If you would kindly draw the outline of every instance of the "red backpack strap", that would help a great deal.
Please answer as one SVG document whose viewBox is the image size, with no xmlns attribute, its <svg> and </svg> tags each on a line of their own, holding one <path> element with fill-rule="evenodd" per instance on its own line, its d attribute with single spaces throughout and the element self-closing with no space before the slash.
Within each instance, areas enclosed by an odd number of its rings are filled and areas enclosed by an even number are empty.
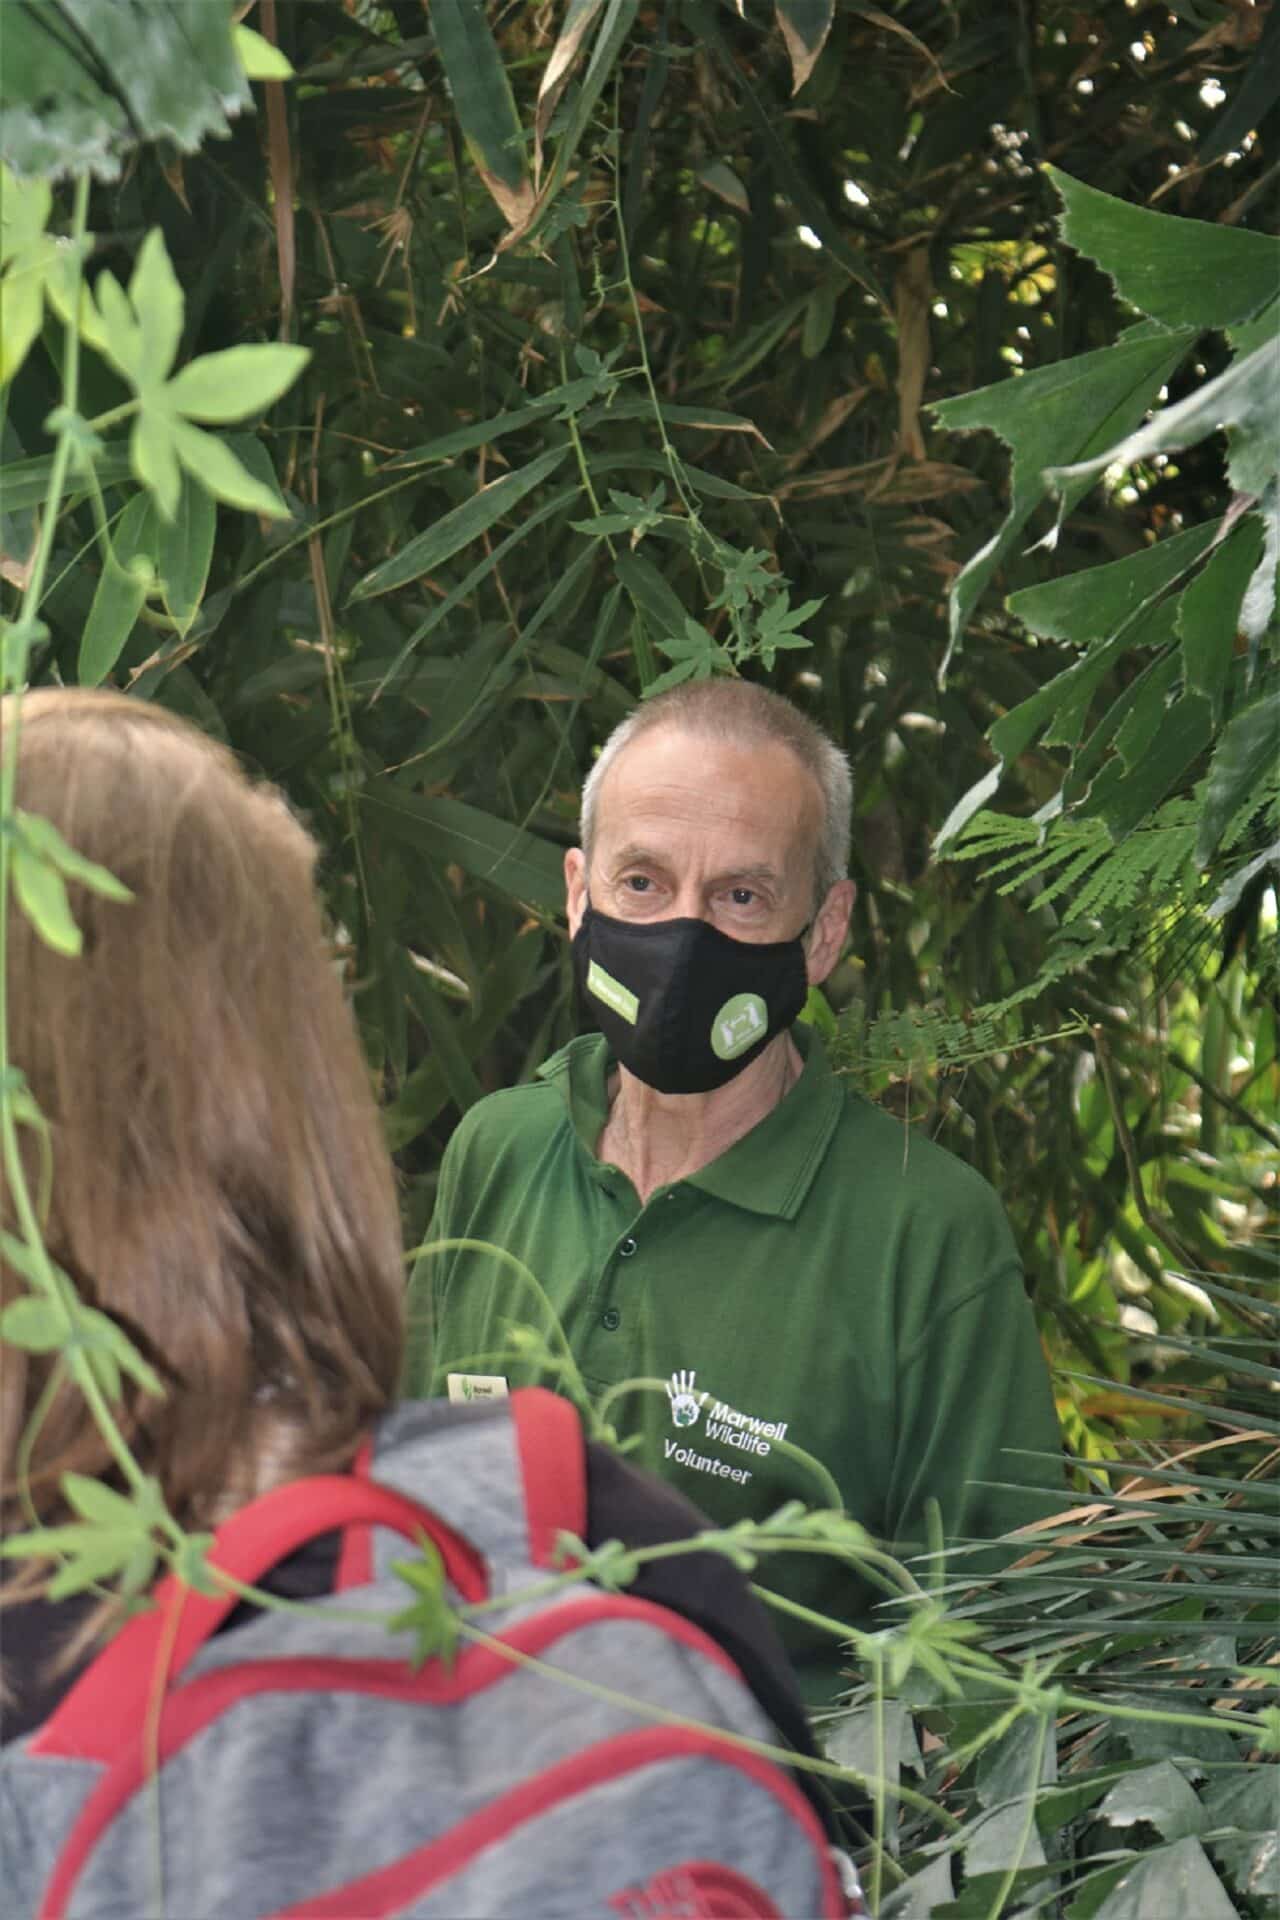
<svg viewBox="0 0 1280 1920">
<path fill-rule="evenodd" d="M 94 1662 L 32 1741 L 30 1752 L 110 1762 L 117 1753 L 123 1729 L 141 1726 L 152 1687 L 170 1688 L 200 1648 L 240 1602 L 237 1593 L 203 1596 L 170 1575 L 155 1588 L 153 1608 L 132 1620 Z M 251 1584 L 310 1539 L 351 1526 L 384 1526 L 413 1540 L 424 1533 L 440 1552 L 448 1580 L 464 1601 L 477 1601 L 489 1595 L 487 1570 L 480 1554 L 431 1510 L 376 1481 L 335 1474 L 293 1482 L 266 1493 L 243 1508 L 218 1530 L 209 1563 L 244 1584 Z"/>
<path fill-rule="evenodd" d="M 555 1551 L 558 1534 L 567 1531 L 584 1540 L 587 1529 L 587 1485 L 585 1443 L 579 1415 L 570 1401 L 544 1388 L 517 1388 L 509 1397 L 523 1481 L 531 1561 L 535 1566 L 556 1566 Z"/>
</svg>

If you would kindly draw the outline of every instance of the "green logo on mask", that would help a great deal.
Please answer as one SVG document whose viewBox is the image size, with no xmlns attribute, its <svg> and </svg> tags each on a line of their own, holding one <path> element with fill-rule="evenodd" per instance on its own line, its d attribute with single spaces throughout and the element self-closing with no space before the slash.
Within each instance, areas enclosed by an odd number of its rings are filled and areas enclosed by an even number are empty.
<svg viewBox="0 0 1280 1920">
<path fill-rule="evenodd" d="M 732 1060 L 758 1042 L 767 1033 L 768 1017 L 766 1005 L 758 994 L 746 993 L 736 995 L 723 1005 L 713 1020 L 710 1037 L 713 1052 L 722 1060 Z"/>
<path fill-rule="evenodd" d="M 630 1024 L 636 1024 L 639 1003 L 636 995 L 611 976 L 599 963 L 593 960 L 588 968 L 586 989 Z"/>
</svg>

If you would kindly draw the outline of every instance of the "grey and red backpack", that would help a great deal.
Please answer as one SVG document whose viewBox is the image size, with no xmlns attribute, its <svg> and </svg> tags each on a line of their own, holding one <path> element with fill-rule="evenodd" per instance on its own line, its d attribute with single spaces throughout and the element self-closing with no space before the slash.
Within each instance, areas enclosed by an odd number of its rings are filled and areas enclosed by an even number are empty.
<svg viewBox="0 0 1280 1920">
<path fill-rule="evenodd" d="M 585 1450 L 576 1413 L 567 1401 L 531 1388 L 491 1406 L 407 1405 L 385 1419 L 355 1472 L 295 1482 L 260 1497 L 220 1529 L 211 1560 L 250 1585 L 312 1538 L 341 1535 L 336 1592 L 217 1631 L 237 1602 L 164 1581 L 152 1608 L 126 1625 L 37 1731 L 0 1756 L 0 1867 L 6 1920 L 487 1920 L 678 1920 L 763 1916 L 816 1920 L 865 1912 L 808 1802 L 786 1770 L 752 1748 L 776 1735 L 735 1665 L 714 1639 L 668 1608 L 580 1583 L 546 1593 L 559 1533 L 586 1534 Z M 391 1563 L 413 1558 L 422 1535 L 434 1542 L 456 1597 L 495 1604 L 476 1618 L 490 1638 L 414 1665 L 415 1636 L 386 1626 L 413 1598 Z"/>
</svg>

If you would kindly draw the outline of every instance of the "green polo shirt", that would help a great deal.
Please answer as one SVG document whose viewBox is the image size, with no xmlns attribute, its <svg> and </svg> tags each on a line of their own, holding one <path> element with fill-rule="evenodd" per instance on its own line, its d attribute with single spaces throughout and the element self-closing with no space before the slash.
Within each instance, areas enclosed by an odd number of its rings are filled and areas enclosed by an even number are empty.
<svg viewBox="0 0 1280 1920">
<path fill-rule="evenodd" d="M 1061 1483 L 1054 1468 L 1011 1449 L 1056 1453 L 1060 1440 L 1047 1375 L 1011 1234 L 994 1192 L 972 1169 L 871 1105 L 833 1072 L 818 1036 L 796 1027 L 805 1070 L 782 1102 L 717 1160 L 641 1202 L 627 1177 L 593 1153 L 605 1121 L 611 1059 L 600 1035 L 579 1038 L 543 1065 L 536 1083 L 493 1094 L 466 1113 L 445 1154 L 430 1238 L 489 1242 L 523 1261 L 543 1288 L 596 1403 L 631 1378 L 664 1384 L 612 1397 L 607 1414 L 639 1459 L 672 1482 L 719 1524 L 766 1517 L 788 1498 L 828 1504 L 814 1472 L 778 1443 L 790 1441 L 826 1465 L 849 1512 L 879 1538 L 905 1551 L 926 1539 L 926 1500 L 937 1498 L 948 1539 L 989 1538 L 1045 1511 L 1044 1486 Z M 549 1327 L 545 1307 L 511 1264 L 480 1250 L 424 1254 L 412 1279 L 410 1391 L 443 1391 L 448 1373 L 504 1376 L 512 1386 L 549 1378 L 503 1350 L 511 1326 Z M 831 1559 L 795 1555 L 764 1562 L 757 1578 L 810 1609 L 867 1626 L 877 1591 Z M 827 1701 L 841 1689 L 839 1642 L 777 1615 L 811 1703 Z"/>
</svg>

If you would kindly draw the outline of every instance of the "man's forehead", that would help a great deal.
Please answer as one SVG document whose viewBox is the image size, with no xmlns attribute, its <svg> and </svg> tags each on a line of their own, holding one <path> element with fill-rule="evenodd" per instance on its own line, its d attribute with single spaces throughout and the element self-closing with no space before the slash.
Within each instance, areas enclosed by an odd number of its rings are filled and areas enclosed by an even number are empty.
<svg viewBox="0 0 1280 1920">
<path fill-rule="evenodd" d="M 708 837 L 742 839 L 755 844 L 741 849 L 741 858 L 768 865 L 791 853 L 796 835 L 812 838 L 820 826 L 822 802 L 816 779 L 785 744 L 771 739 L 732 741 L 672 726 L 655 727 L 629 742 L 608 769 L 601 784 L 597 807 L 597 836 L 606 835 L 612 847 L 631 842 L 647 844 L 664 838 L 669 827 L 699 828 Z"/>
</svg>

